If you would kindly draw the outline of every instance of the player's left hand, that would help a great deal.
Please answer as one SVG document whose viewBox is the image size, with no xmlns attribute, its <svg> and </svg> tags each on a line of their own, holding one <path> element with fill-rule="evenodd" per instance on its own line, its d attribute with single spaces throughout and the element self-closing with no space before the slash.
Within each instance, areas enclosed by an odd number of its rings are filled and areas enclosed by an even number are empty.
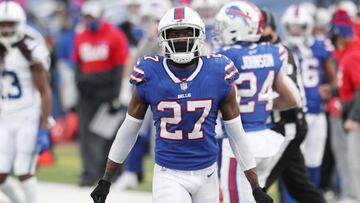
<svg viewBox="0 0 360 203">
<path fill-rule="evenodd" d="M 98 183 L 98 184 L 94 190 L 92 191 L 91 196 L 94 202 L 95 203 L 105 203 L 106 198 L 109 192 L 111 183 L 107 181 L 103 180 L 100 180 Z"/>
<path fill-rule="evenodd" d="M 258 187 L 253 190 L 253 195 L 257 203 L 273 203 L 273 199 L 268 195 L 267 195 L 265 191 L 263 191 L 263 189 L 259 187 Z"/>
<path fill-rule="evenodd" d="M 359 123 L 356 121 L 352 119 L 347 119 L 344 124 L 344 126 L 345 130 L 349 131 L 354 130 L 358 128 L 359 128 Z"/>
<path fill-rule="evenodd" d="M 42 153 L 44 151 L 49 149 L 50 147 L 50 141 L 49 134 L 49 130 L 44 128 L 40 128 L 38 132 L 36 146 L 36 150 L 38 153 Z"/>
</svg>

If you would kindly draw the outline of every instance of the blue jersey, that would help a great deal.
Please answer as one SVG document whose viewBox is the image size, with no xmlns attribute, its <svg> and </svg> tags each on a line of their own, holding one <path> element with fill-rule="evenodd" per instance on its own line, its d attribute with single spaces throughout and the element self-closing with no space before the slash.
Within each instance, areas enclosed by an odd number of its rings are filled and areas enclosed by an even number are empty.
<svg viewBox="0 0 360 203">
<path fill-rule="evenodd" d="M 302 77 L 303 86 L 304 86 L 308 112 L 309 113 L 317 114 L 322 112 L 322 100 L 319 91 L 320 86 L 324 81 L 324 64 L 326 59 L 331 56 L 333 49 L 330 41 L 324 38 L 315 38 L 313 42 L 309 45 L 305 45 L 304 50 L 297 48 L 291 48 L 294 54 L 298 59 L 300 64 L 300 68 Z"/>
<path fill-rule="evenodd" d="M 235 64 L 240 74 L 239 79 L 236 80 L 236 84 L 238 88 L 238 94 L 240 102 L 240 109 L 242 121 L 245 131 L 256 131 L 266 129 L 266 122 L 272 110 L 273 104 L 273 93 L 272 89 L 275 79 L 281 68 L 286 55 L 284 48 L 273 45 L 269 43 L 254 44 L 252 43 L 240 43 L 232 46 L 221 49 L 218 53 L 222 54 L 230 58 Z"/>
<path fill-rule="evenodd" d="M 227 96 L 231 89 L 231 84 L 238 78 L 239 74 L 237 70 L 229 59 L 223 56 L 218 56 L 200 57 L 198 65 L 187 79 L 179 79 L 171 70 L 168 66 L 165 58 L 161 56 L 146 56 L 139 60 L 132 73 L 130 82 L 136 86 L 136 90 L 140 96 L 142 100 L 150 105 L 152 111 L 156 129 L 155 158 L 155 162 L 161 166 L 173 169 L 182 170 L 196 170 L 205 168 L 216 162 L 217 157 L 218 147 L 215 137 L 215 126 L 220 103 Z"/>
</svg>

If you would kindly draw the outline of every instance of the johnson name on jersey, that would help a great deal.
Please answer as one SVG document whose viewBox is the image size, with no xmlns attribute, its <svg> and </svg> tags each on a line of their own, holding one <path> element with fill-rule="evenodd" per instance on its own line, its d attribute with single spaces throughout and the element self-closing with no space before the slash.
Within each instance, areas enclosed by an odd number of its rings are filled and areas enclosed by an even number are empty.
<svg viewBox="0 0 360 203">
<path fill-rule="evenodd" d="M 238 98 L 240 102 L 240 110 L 245 131 L 253 131 L 262 130 L 267 128 L 265 124 L 272 110 L 274 95 L 272 87 L 286 57 L 286 53 L 283 47 L 278 47 L 268 43 L 254 44 L 256 43 L 238 43 L 236 44 L 222 49 L 216 52 L 222 54 L 230 58 L 235 64 L 240 74 L 239 79 L 236 80 L 236 84 L 238 88 Z"/>
<path fill-rule="evenodd" d="M 180 170 L 195 170 L 205 168 L 216 162 L 217 157 L 218 147 L 215 137 L 215 128 L 219 104 L 228 94 L 231 89 L 231 84 L 238 78 L 239 74 L 233 63 L 226 57 L 219 55 L 203 56 L 199 58 L 198 65 L 187 79 L 183 80 L 176 77 L 167 64 L 167 59 L 161 56 L 146 56 L 140 59 L 132 72 L 130 81 L 135 87 L 142 100 L 150 105 L 155 123 L 156 129 L 155 162 L 164 167 Z"/>
<path fill-rule="evenodd" d="M 2 64 L 0 64 L 1 76 L 0 85 L 1 95 L 0 106 L 2 113 L 9 112 L 28 107 L 35 107 L 40 108 L 40 96 L 34 84 L 30 67 L 31 63 L 35 61 L 43 64 L 44 68 L 49 69 L 49 53 L 45 43 L 45 41 L 39 33 L 30 27 L 26 27 L 26 33 L 25 43 L 31 51 L 33 61 L 29 62 L 24 56 L 19 49 L 15 47 L 7 51 Z"/>
</svg>

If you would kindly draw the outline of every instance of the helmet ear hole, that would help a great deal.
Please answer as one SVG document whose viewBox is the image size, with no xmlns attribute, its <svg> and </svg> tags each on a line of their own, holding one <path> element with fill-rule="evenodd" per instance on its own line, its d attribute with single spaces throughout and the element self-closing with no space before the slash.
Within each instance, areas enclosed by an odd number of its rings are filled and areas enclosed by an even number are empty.
<svg viewBox="0 0 360 203">
<path fill-rule="evenodd" d="M 195 32 L 194 33 L 195 37 L 199 37 L 200 35 L 200 30 L 196 28 L 195 27 Z"/>
</svg>

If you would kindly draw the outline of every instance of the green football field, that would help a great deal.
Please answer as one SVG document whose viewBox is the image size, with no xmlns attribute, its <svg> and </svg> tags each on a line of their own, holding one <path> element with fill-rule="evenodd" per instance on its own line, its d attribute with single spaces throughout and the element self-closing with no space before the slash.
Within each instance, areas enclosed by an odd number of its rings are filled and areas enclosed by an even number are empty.
<svg viewBox="0 0 360 203">
<path fill-rule="evenodd" d="M 63 144 L 57 145 L 54 149 L 54 153 L 56 161 L 54 166 L 48 167 L 42 167 L 37 170 L 37 176 L 40 181 L 73 184 L 78 184 L 79 180 L 80 173 L 81 167 L 80 159 L 79 148 L 77 144 Z M 144 181 L 136 188 L 133 190 L 140 191 L 151 192 L 152 171 L 153 167 L 153 161 L 150 156 L 146 156 L 145 163 L 145 172 Z M 270 190 L 270 195 L 274 198 L 274 202 L 278 203 L 278 191 L 274 185 Z"/>
</svg>

